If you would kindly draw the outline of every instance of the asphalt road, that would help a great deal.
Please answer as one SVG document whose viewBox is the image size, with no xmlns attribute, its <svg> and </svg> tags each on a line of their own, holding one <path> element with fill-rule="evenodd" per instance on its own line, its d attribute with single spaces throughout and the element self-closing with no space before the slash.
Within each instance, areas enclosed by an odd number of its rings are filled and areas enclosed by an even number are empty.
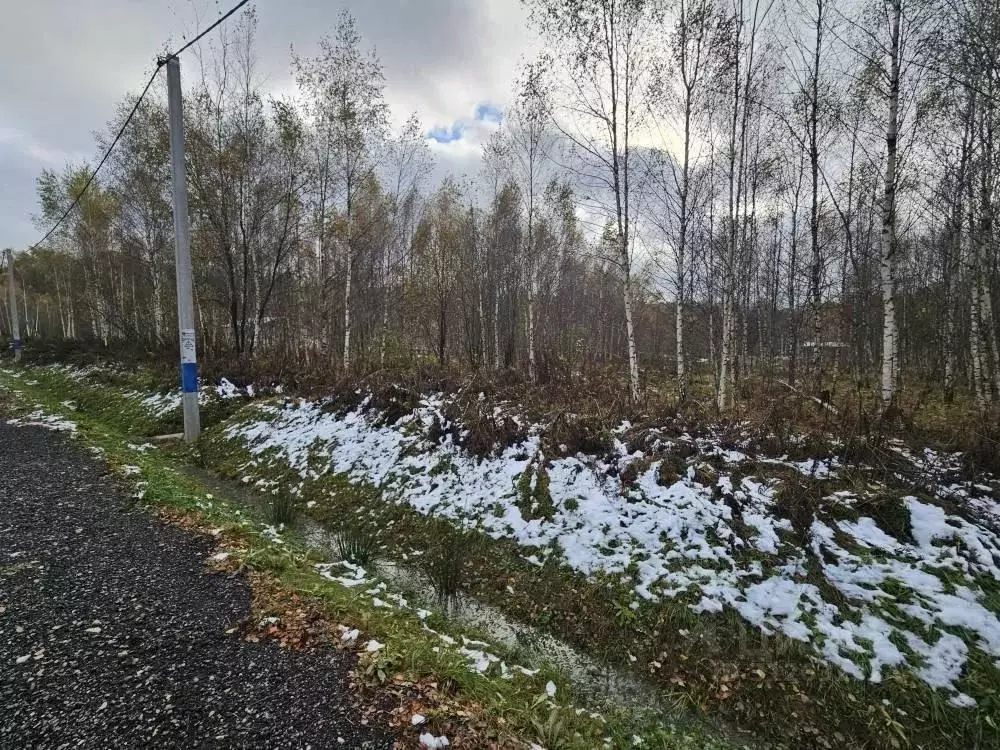
<svg viewBox="0 0 1000 750">
<path fill-rule="evenodd" d="M 41 429 L 11 427 L 0 420 L 0 748 L 391 748 L 387 728 L 363 724 L 347 683 L 352 657 L 335 652 L 289 652 L 272 643 L 251 643 L 225 631 L 249 615 L 250 592 L 243 578 L 209 574 L 204 565 L 211 551 L 207 540 L 161 522 L 131 503 L 106 477 L 102 466 L 66 436 Z"/>
</svg>

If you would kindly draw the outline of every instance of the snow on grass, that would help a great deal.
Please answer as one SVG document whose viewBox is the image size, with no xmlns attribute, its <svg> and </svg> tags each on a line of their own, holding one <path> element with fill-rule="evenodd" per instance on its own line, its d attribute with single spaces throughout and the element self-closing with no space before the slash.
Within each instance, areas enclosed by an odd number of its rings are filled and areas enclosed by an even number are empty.
<svg viewBox="0 0 1000 750">
<path fill-rule="evenodd" d="M 40 409 L 36 410 L 23 417 L 6 420 L 7 425 L 22 427 L 40 427 L 54 431 L 61 431 L 73 434 L 77 431 L 77 425 L 73 422 L 58 416 L 47 413 Z"/>
<path fill-rule="evenodd" d="M 182 404 L 182 395 L 179 390 L 172 392 L 152 394 L 143 398 L 138 402 L 153 416 L 159 418 L 167 415 L 180 409 Z"/>
<path fill-rule="evenodd" d="M 140 406 L 153 418 L 161 418 L 180 411 L 182 407 L 182 391 L 178 389 L 161 393 L 146 394 L 136 391 L 129 391 L 124 394 L 125 397 L 137 400 Z M 199 389 L 199 405 L 206 406 L 212 400 L 212 392 L 204 386 Z"/>
<path fill-rule="evenodd" d="M 430 733 L 424 733 L 419 736 L 419 740 L 421 747 L 427 748 L 431 750 L 448 747 L 451 744 L 446 736 L 436 736 Z"/>
<path fill-rule="evenodd" d="M 125 398 L 135 401 L 152 418 L 159 419 L 180 412 L 182 408 L 183 398 L 182 390 L 177 389 L 164 392 L 150 393 L 132 390 L 122 393 Z M 224 387 L 200 383 L 198 394 L 198 401 L 201 406 L 208 406 L 216 399 L 226 400 L 232 398 Z M 231 385 L 229 381 L 223 381 Z"/>
<path fill-rule="evenodd" d="M 493 648 L 489 643 L 461 637 L 461 642 L 428 626 L 425 621 L 432 613 L 423 609 L 413 610 L 407 600 L 399 594 L 389 591 L 386 582 L 378 582 L 362 567 L 343 560 L 333 563 L 317 563 L 315 567 L 322 577 L 351 589 L 358 589 L 358 595 L 366 598 L 375 608 L 394 609 L 414 612 L 420 622 L 423 630 L 438 637 L 443 644 L 463 656 L 469 671 L 478 674 L 485 674 L 495 665 L 502 679 L 512 679 L 514 673 L 531 677 L 538 673 L 519 665 L 508 666 L 501 658 L 485 649 Z M 352 643 L 357 640 L 359 634 L 356 629 L 342 634 L 342 640 Z M 347 568 L 347 575 L 337 575 L 337 568 Z M 380 650 L 385 644 L 380 644 L 375 650 Z M 373 584 L 371 588 L 365 589 L 361 587 Z"/>
<path fill-rule="evenodd" d="M 695 612 L 713 613 L 730 607 L 759 629 L 811 644 L 824 659 L 860 680 L 881 681 L 887 668 L 907 668 L 932 687 L 947 690 L 956 705 L 971 704 L 958 685 L 973 648 L 1000 664 L 1000 622 L 974 577 L 1000 580 L 1000 541 L 991 531 L 911 496 L 902 501 L 912 529 L 912 541 L 894 538 L 871 517 L 828 522 L 817 517 L 802 540 L 776 507 L 776 482 L 745 476 L 736 483 L 724 470 L 713 485 L 701 483 L 693 467 L 669 486 L 660 485 L 659 461 L 651 461 L 630 485 L 621 481 L 621 469 L 642 456 L 631 456 L 616 438 L 617 455 L 600 458 L 581 455 L 553 458 L 541 455 L 537 427 L 524 440 L 482 460 L 467 453 L 446 433 L 435 442 L 425 437 L 431 424 L 447 426 L 441 395 L 423 398 L 417 410 L 388 426 L 365 403 L 344 414 L 325 413 L 317 402 L 262 405 L 251 419 L 226 428 L 228 438 L 242 441 L 261 463 L 280 457 L 306 480 L 327 472 L 380 487 L 385 498 L 519 544 L 536 562 L 556 553 L 567 566 L 586 575 L 613 574 L 631 578 L 636 601 L 682 597 Z M 543 465 L 552 512 L 543 514 L 528 512 L 519 491 L 525 471 L 535 472 Z M 794 462 L 776 460 L 815 478 L 829 478 L 841 467 L 836 460 Z M 746 454 L 698 439 L 701 456 L 713 455 L 727 464 L 744 464 Z M 858 495 L 841 490 L 825 500 L 849 508 L 857 506 Z M 825 600 L 817 575 L 847 598 L 846 602 Z M 924 454 L 934 476 L 951 464 Z"/>
<path fill-rule="evenodd" d="M 222 378 L 215 390 L 216 394 L 223 399 L 229 399 L 238 398 L 242 395 L 239 388 L 229 380 L 225 378 Z"/>
<path fill-rule="evenodd" d="M 161 418 L 179 412 L 182 407 L 182 393 L 179 388 L 163 392 L 150 394 L 134 390 L 124 392 L 125 397 L 136 401 L 152 418 Z M 207 406 L 215 402 L 249 398 L 253 398 L 259 392 L 251 383 L 241 388 L 225 377 L 216 384 L 199 380 L 198 400 L 201 406 Z M 271 387 L 270 391 L 280 393 L 280 387 Z"/>
</svg>

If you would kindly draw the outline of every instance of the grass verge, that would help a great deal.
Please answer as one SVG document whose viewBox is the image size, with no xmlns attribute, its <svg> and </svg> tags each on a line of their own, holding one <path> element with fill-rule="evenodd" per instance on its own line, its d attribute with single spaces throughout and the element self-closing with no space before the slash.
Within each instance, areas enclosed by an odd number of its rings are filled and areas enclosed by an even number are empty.
<svg viewBox="0 0 1000 750">
<path fill-rule="evenodd" d="M 342 643 L 337 626 L 362 631 L 356 642 L 375 640 L 385 645 L 374 652 L 361 646 L 357 674 L 361 690 L 395 689 L 408 703 L 399 714 L 405 746 L 415 746 L 418 732 L 407 721 L 417 707 L 429 720 L 419 730 L 451 735 L 455 747 L 527 747 L 535 742 L 551 750 L 588 750 L 603 746 L 622 748 L 638 746 L 671 750 L 731 748 L 740 744 L 700 728 L 677 729 L 653 714 L 625 711 L 597 716 L 581 710 L 565 677 L 542 663 L 538 674 L 511 679 L 470 671 L 467 659 L 453 649 L 442 648 L 440 636 L 424 628 L 424 620 L 411 612 L 376 606 L 360 592 L 323 577 L 315 566 L 325 559 L 291 531 L 277 534 L 264 512 L 221 496 L 184 470 L 198 455 L 185 449 L 149 448 L 143 438 L 176 427 L 176 416 L 151 417 L 121 394 L 151 385 L 142 375 L 119 373 L 106 377 L 99 388 L 69 376 L 63 369 L 0 370 L 0 413 L 17 414 L 38 409 L 74 421 L 80 442 L 100 455 L 145 506 L 170 521 L 217 538 L 219 565 L 246 572 L 254 588 L 256 625 L 249 625 L 247 638 L 274 637 L 289 647 L 297 642 L 283 622 L 317 618 L 329 644 Z M 478 635 L 453 626 L 437 613 L 425 621 L 453 638 Z M 210 426 L 232 412 L 231 405 L 210 407 L 206 421 Z M 548 695 L 548 682 L 559 683 L 557 696 Z M 272 623 L 269 610 L 283 613 Z"/>
</svg>

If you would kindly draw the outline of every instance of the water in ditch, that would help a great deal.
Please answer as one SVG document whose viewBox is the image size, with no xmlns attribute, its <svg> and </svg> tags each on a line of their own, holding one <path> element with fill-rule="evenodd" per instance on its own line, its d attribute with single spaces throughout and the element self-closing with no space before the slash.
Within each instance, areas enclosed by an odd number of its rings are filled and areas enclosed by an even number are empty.
<svg viewBox="0 0 1000 750">
<path fill-rule="evenodd" d="M 559 670 L 572 681 L 575 694 L 592 710 L 627 708 L 656 712 L 678 725 L 698 722 L 691 714 L 677 711 L 665 703 L 663 694 L 626 672 L 609 667 L 563 641 L 537 628 L 511 619 L 498 608 L 465 595 L 460 595 L 448 604 L 446 614 L 450 620 L 485 634 L 497 645 L 524 655 L 532 663 L 546 662 Z M 378 559 L 369 570 L 394 588 L 423 599 L 416 604 L 435 607 L 434 597 L 420 592 L 432 592 L 432 585 L 416 566 L 395 560 Z M 204 469 L 189 467 L 187 472 L 222 496 L 263 511 L 270 501 L 249 487 L 225 480 Z M 339 559 L 336 533 L 311 519 L 299 516 L 294 525 L 308 546 L 322 553 L 331 562 Z"/>
<path fill-rule="evenodd" d="M 656 692 L 644 683 L 627 674 L 601 664 L 589 656 L 559 639 L 532 626 L 509 619 L 499 608 L 461 594 L 447 604 L 447 615 L 450 620 L 484 633 L 495 643 L 509 650 L 524 654 L 533 661 L 545 661 L 568 676 L 573 683 L 575 692 L 590 706 L 597 708 L 628 706 L 645 710 L 663 711 L 664 707 Z M 430 592 L 433 586 L 415 566 L 393 560 L 379 559 L 372 566 L 372 572 L 394 588 L 408 592 Z M 301 530 L 308 545 L 326 553 L 329 559 L 338 559 L 336 534 L 310 519 L 301 519 L 295 523 Z M 420 604 L 433 605 L 432 597 L 426 596 Z"/>
</svg>

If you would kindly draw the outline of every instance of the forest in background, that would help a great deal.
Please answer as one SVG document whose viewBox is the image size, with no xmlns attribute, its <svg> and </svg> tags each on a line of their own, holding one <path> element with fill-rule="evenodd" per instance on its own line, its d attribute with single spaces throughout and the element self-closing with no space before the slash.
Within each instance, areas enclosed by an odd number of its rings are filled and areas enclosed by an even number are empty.
<svg viewBox="0 0 1000 750">
<path fill-rule="evenodd" d="M 517 371 L 528 383 L 567 382 L 595 368 L 616 367 L 635 402 L 653 380 L 672 379 L 683 401 L 693 380 L 709 385 L 717 408 L 731 408 L 742 380 L 759 374 L 819 395 L 848 382 L 888 407 L 906 382 L 964 396 L 985 413 L 1000 395 L 1000 254 L 997 243 L 1000 5 L 994 0 L 874 0 L 857 4 L 824 0 L 528 0 L 529 17 L 547 52 L 523 66 L 512 102 L 484 151 L 480 172 L 430 183 L 433 161 L 424 126 L 414 117 L 394 129 L 380 63 L 346 12 L 312 58 L 292 57 L 298 96 L 280 101 L 268 95 L 254 55 L 255 15 L 249 11 L 184 70 L 187 170 L 200 356 L 240 374 L 258 370 L 359 375 L 431 362 L 463 371 Z M 112 350 L 177 351 L 166 87 L 160 82 L 143 101 L 101 175 L 81 197 L 91 165 L 77 164 L 39 176 L 39 227 L 48 228 L 78 196 L 80 204 L 46 244 L 16 255 L 23 333 L 32 342 L 79 342 Z M 104 150 L 136 101 L 131 95 L 97 141 Z M 6 306 L 0 324 L 9 332 Z"/>
</svg>

